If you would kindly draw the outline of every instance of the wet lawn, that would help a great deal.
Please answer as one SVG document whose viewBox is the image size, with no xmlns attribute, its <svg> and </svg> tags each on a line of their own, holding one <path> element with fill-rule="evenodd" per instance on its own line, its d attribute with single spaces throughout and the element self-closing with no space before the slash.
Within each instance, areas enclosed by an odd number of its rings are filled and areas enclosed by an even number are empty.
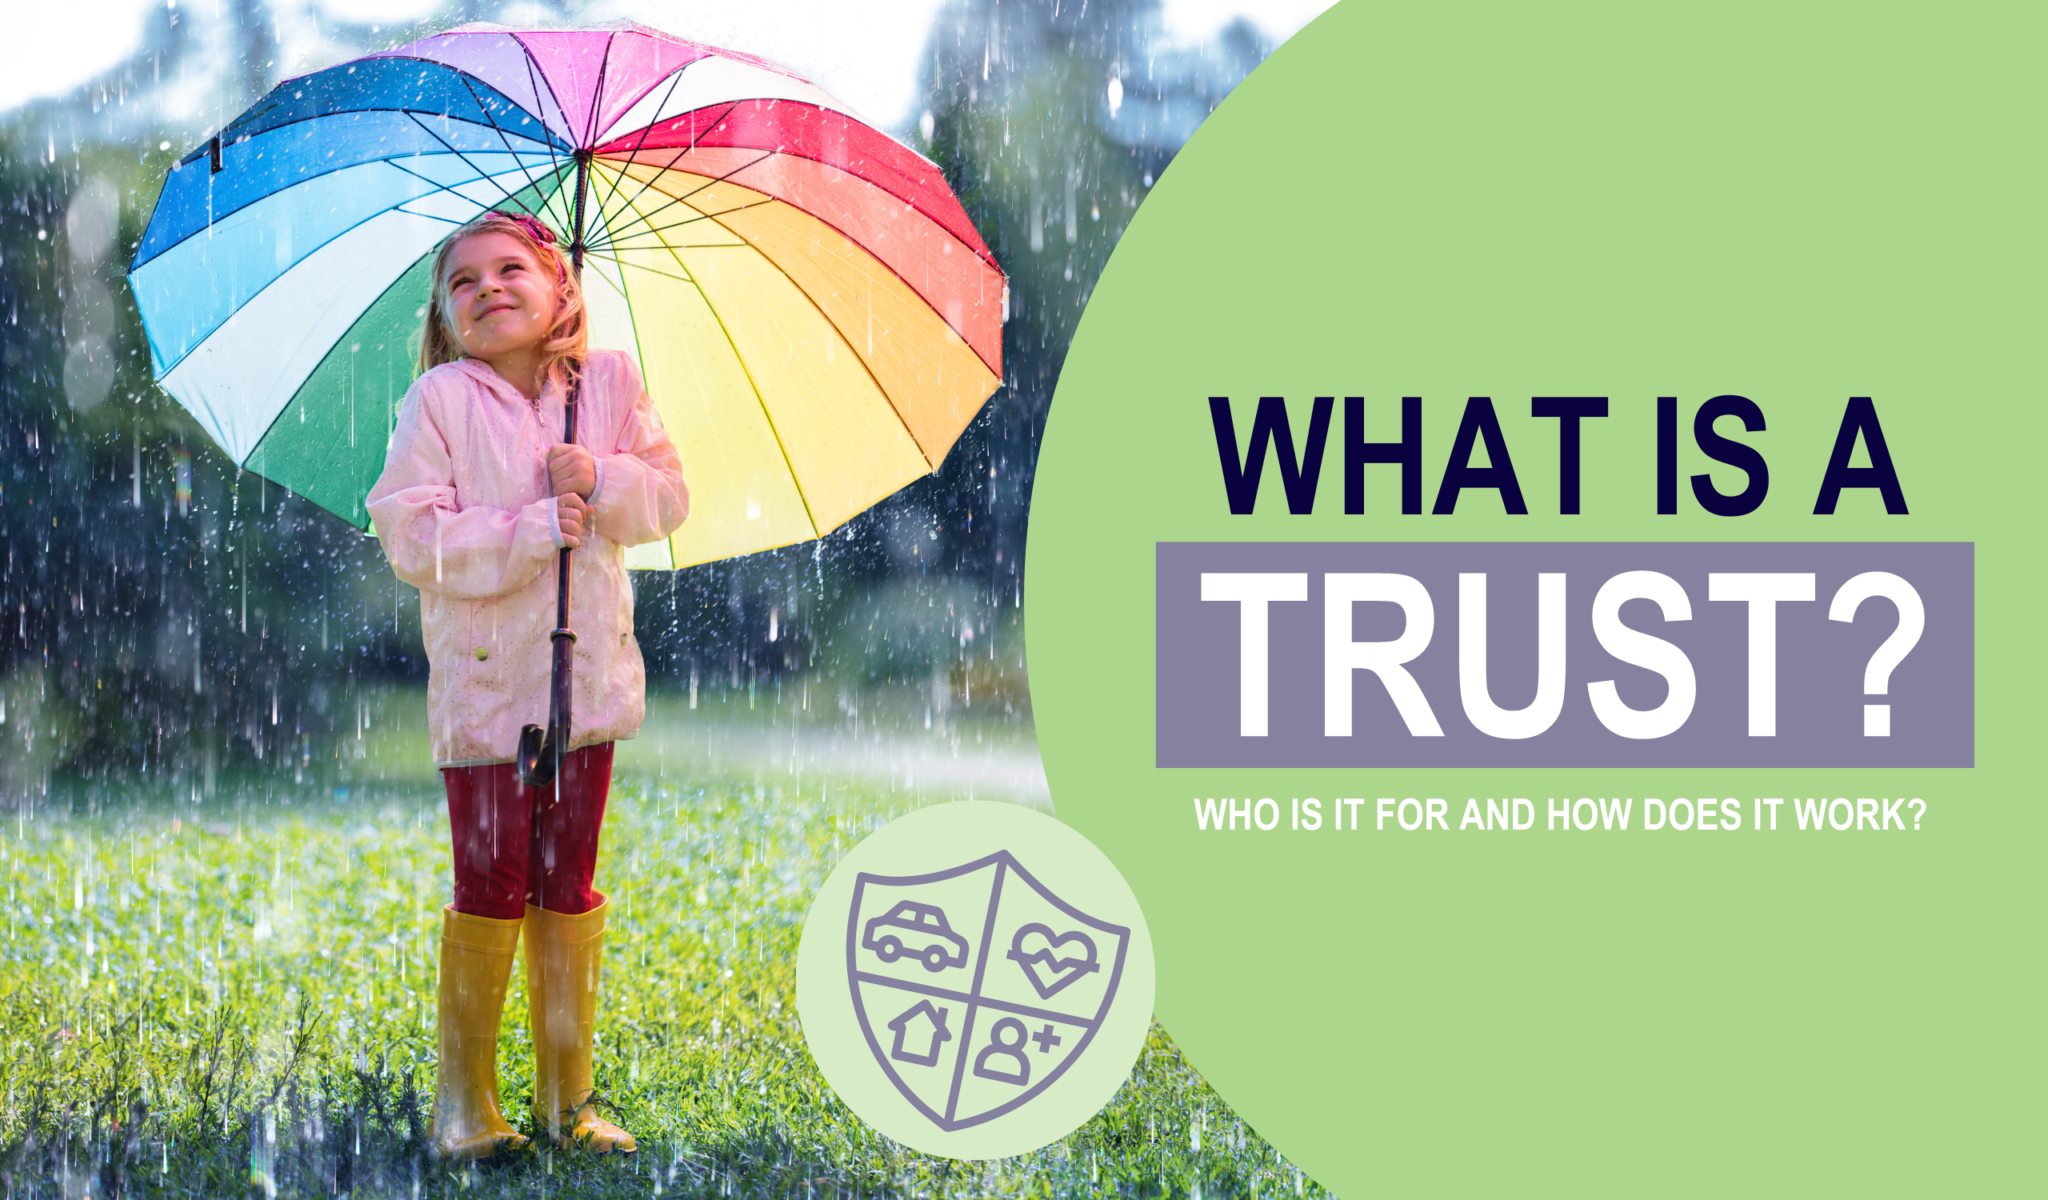
<svg viewBox="0 0 2048 1200">
<path fill-rule="evenodd" d="M 434 1076 L 436 948 L 448 882 L 446 817 L 428 772 L 375 772 L 367 751 L 345 798 L 323 780 L 218 781 L 214 797 L 113 802 L 104 783 L 90 799 L 0 813 L 0 882 L 9 900 L 0 946 L 0 1048 L 7 1085 L 0 1117 L 0 1196 L 795 1196 L 1291 1196 L 1321 1194 L 1223 1106 L 1156 1025 L 1133 1077 L 1103 1112 L 1059 1145 L 986 1165 L 931 1158 L 876 1135 L 839 1104 L 809 1058 L 796 1023 L 794 958 L 807 901 L 841 853 L 896 812 L 969 792 L 1036 803 L 1030 770 L 1007 770 L 996 745 L 988 772 L 946 767 L 1000 739 L 956 727 L 897 752 L 871 737 L 835 745 L 756 721 L 725 736 L 668 739 L 654 719 L 640 742 L 622 750 L 597 880 L 615 896 L 597 1038 L 599 1086 L 643 1148 L 630 1158 L 532 1148 L 480 1167 L 436 1164 L 423 1150 Z M 516 968 L 500 1037 L 500 1081 L 508 1115 L 523 1121 L 531 1074 L 525 1000 Z"/>
</svg>

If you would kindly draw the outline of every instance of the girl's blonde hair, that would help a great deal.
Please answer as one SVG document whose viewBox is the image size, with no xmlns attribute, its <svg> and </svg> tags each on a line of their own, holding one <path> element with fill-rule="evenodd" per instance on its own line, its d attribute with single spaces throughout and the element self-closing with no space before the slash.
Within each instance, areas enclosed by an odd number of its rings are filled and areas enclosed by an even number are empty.
<svg viewBox="0 0 2048 1200">
<path fill-rule="evenodd" d="M 463 239 L 496 232 L 513 238 L 525 246 L 543 270 L 553 267 L 557 275 L 558 311 L 541 350 L 541 378 L 565 387 L 579 373 L 588 348 L 586 312 L 579 286 L 559 245 L 557 235 L 537 218 L 526 214 L 509 214 L 493 210 L 462 225 L 441 244 L 434 261 L 431 297 L 422 330 L 419 357 L 420 372 L 467 357 L 454 333 L 448 306 L 447 269 L 453 250 Z"/>
</svg>

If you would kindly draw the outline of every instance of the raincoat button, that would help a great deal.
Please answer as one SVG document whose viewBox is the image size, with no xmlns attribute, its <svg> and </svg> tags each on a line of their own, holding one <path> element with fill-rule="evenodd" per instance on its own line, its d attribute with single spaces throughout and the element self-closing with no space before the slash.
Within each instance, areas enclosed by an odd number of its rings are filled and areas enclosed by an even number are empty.
<svg viewBox="0 0 2048 1200">
<path fill-rule="evenodd" d="M 488 659 L 489 653 L 485 647 L 479 646 L 474 650 L 475 658 L 479 661 L 484 661 Z"/>
</svg>

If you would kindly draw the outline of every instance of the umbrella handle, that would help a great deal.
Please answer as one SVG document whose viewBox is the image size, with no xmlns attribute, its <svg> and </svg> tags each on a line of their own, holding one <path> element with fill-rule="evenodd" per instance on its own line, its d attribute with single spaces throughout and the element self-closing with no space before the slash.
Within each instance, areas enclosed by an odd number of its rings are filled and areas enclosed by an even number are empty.
<svg viewBox="0 0 2048 1200">
<path fill-rule="evenodd" d="M 528 724 L 523 727 L 516 752 L 516 773 L 521 784 L 535 789 L 546 788 L 554 782 L 557 766 L 555 748 L 546 738 L 547 731 L 538 725 Z"/>
<path fill-rule="evenodd" d="M 562 624 L 551 635 L 553 642 L 550 715 L 548 728 L 529 724 L 522 729 L 516 754 L 516 769 L 520 782 L 535 789 L 547 788 L 555 782 L 570 739 L 573 671 L 573 646 L 577 635 L 566 627 L 566 613 Z M 560 606 L 566 608 L 568 589 L 569 549 L 560 551 Z"/>
</svg>

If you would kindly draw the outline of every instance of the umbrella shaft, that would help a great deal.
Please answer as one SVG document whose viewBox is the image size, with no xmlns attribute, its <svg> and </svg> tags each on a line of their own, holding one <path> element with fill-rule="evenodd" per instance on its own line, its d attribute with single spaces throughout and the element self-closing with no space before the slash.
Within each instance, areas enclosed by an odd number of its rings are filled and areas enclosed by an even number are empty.
<svg viewBox="0 0 2048 1200">
<path fill-rule="evenodd" d="M 553 640 L 552 680 L 549 731 L 558 754 L 566 754 L 571 714 L 573 649 L 576 636 L 569 626 L 571 583 L 572 549 L 565 547 L 558 554 L 558 582 L 557 625 L 551 636 Z M 569 444 L 575 443 L 578 404 L 581 378 L 579 370 L 575 379 L 571 382 L 566 399 L 564 441 Z"/>
<path fill-rule="evenodd" d="M 553 633 L 552 685 L 550 711 L 550 739 L 558 754 L 566 754 L 572 711 L 572 658 L 576 635 L 563 626 Z M 563 551 L 562 595 L 567 598 L 567 551 Z"/>
<path fill-rule="evenodd" d="M 557 768 L 567 754 L 572 713 L 573 649 L 576 636 L 569 626 L 572 550 L 566 547 L 559 552 L 557 622 L 552 638 L 551 700 L 548 736 Z M 587 151 L 578 151 L 576 159 L 577 176 L 571 248 L 573 268 L 579 285 L 584 247 L 583 228 L 588 156 Z M 573 445 L 576 441 L 577 412 L 582 371 L 579 364 L 566 394 L 564 442 Z"/>
</svg>

